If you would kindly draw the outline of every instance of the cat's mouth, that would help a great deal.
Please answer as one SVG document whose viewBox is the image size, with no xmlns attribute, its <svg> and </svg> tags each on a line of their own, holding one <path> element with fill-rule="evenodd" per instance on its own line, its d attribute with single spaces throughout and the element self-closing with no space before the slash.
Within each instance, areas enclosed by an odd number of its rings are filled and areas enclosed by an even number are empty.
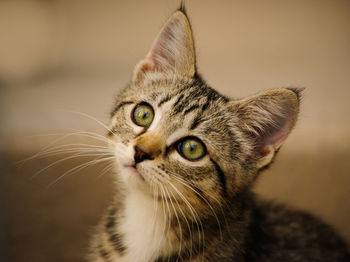
<svg viewBox="0 0 350 262">
<path fill-rule="evenodd" d="M 138 171 L 136 164 L 132 164 L 134 165 L 124 165 L 125 168 L 129 171 L 130 171 L 131 175 L 132 175 L 144 181 L 145 181 L 145 179 L 143 175 Z"/>
</svg>

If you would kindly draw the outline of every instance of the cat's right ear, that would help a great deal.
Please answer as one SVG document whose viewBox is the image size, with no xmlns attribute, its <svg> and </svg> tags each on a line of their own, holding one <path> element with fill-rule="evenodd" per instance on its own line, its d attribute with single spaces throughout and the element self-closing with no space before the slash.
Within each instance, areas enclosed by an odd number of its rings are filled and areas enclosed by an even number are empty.
<svg viewBox="0 0 350 262">
<path fill-rule="evenodd" d="M 170 17 L 159 33 L 145 59 L 141 61 L 136 67 L 132 79 L 134 83 L 142 81 L 150 74 L 155 73 L 179 77 L 192 78 L 194 75 L 196 70 L 195 61 L 195 51 L 191 27 L 188 19 L 186 15 L 182 10 L 178 10 Z"/>
<path fill-rule="evenodd" d="M 267 91 L 247 98 L 234 103 L 234 109 L 240 121 L 239 126 L 249 140 L 249 144 L 253 145 L 253 155 L 256 162 L 256 167 L 259 169 L 269 165 L 294 126 L 299 112 L 300 96 L 302 89 L 292 88 L 280 88 Z"/>
</svg>

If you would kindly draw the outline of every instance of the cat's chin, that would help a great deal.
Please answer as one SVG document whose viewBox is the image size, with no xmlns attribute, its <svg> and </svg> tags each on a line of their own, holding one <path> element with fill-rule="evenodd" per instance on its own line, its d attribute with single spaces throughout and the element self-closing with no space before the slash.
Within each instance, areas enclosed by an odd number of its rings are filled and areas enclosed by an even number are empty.
<svg viewBox="0 0 350 262">
<path fill-rule="evenodd" d="M 134 189 L 143 191 L 146 193 L 150 193 L 150 187 L 146 180 L 144 176 L 135 166 L 130 165 L 126 165 L 121 168 L 121 173 L 123 180 L 127 186 L 131 189 Z"/>
<path fill-rule="evenodd" d="M 137 169 L 134 165 L 126 165 L 125 167 L 124 165 L 124 170 L 125 168 L 127 173 L 128 172 L 130 177 L 132 178 L 130 179 L 143 180 L 141 181 L 145 182 L 145 178 L 144 177 Z"/>
</svg>

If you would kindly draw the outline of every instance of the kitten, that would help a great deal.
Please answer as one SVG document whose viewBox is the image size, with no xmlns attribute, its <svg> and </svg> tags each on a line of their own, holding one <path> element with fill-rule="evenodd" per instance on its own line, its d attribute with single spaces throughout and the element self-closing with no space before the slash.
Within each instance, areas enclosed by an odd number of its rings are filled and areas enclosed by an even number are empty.
<svg viewBox="0 0 350 262">
<path fill-rule="evenodd" d="M 197 73 L 195 52 L 191 28 L 184 9 L 180 8 L 166 22 L 145 59 L 137 65 L 130 83 L 119 95 L 111 117 L 109 138 L 112 142 L 117 164 L 116 191 L 114 200 L 104 217 L 92 242 L 90 261 L 128 262 L 205 261 L 350 261 L 350 256 L 345 242 L 329 227 L 308 214 L 287 209 L 283 206 L 260 200 L 250 190 L 260 171 L 268 167 L 295 124 L 299 110 L 300 90 L 295 88 L 280 88 L 267 91 L 239 100 L 227 98 L 208 86 Z"/>
</svg>

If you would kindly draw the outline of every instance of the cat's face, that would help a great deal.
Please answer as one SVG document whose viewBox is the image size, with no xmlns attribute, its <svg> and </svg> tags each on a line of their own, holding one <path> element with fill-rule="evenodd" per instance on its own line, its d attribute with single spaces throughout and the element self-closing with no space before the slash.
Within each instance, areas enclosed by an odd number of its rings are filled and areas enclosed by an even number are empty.
<svg viewBox="0 0 350 262">
<path fill-rule="evenodd" d="M 115 133 L 111 136 L 116 142 L 116 156 L 120 166 L 122 179 L 131 186 L 141 186 L 153 194 L 157 193 L 151 187 L 159 183 L 176 196 L 180 192 L 173 192 L 175 187 L 186 195 L 197 194 L 189 189 L 187 185 L 220 198 L 227 193 L 227 179 L 224 174 L 232 174 L 232 180 L 237 172 L 243 159 L 239 159 L 241 153 L 239 139 L 231 130 L 230 122 L 234 123 L 234 115 L 228 113 L 227 107 L 229 103 L 228 99 L 220 95 L 215 91 L 198 81 L 188 80 L 176 81 L 160 79 L 155 79 L 142 87 L 132 85 L 126 89 L 122 99 L 112 119 L 112 126 Z"/>
<path fill-rule="evenodd" d="M 196 73 L 194 48 L 190 26 L 186 16 L 178 10 L 168 21 L 158 36 L 146 58 L 136 67 L 132 81 L 118 96 L 116 107 L 112 114 L 110 126 L 112 131 L 110 137 L 115 143 L 114 149 L 121 179 L 126 186 L 144 192 L 152 197 L 175 199 L 180 202 L 188 200 L 194 204 L 203 197 L 209 201 L 220 203 L 241 190 L 253 181 L 258 170 L 269 164 L 282 143 L 294 125 L 298 109 L 298 93 L 293 89 L 277 89 L 240 100 L 230 100 L 206 85 Z"/>
</svg>

